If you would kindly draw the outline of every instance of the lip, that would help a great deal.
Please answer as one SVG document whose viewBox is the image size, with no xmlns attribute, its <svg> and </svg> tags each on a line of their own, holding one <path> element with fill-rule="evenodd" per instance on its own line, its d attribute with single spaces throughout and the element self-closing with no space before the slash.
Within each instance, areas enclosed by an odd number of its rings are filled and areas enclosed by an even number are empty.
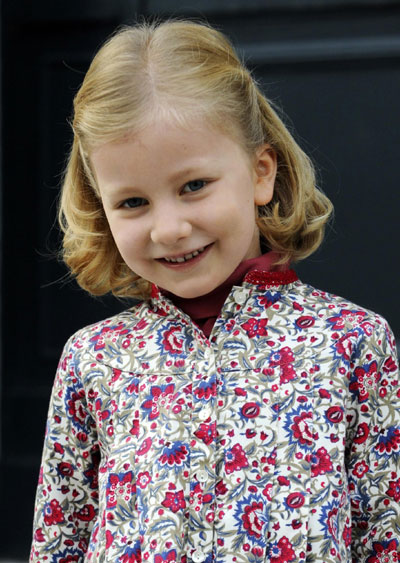
<svg viewBox="0 0 400 563">
<path fill-rule="evenodd" d="M 208 253 L 214 243 L 211 243 L 203 247 L 205 248 L 201 253 L 194 257 L 186 261 L 182 262 L 169 262 L 163 257 L 155 260 L 164 266 L 174 270 L 179 269 L 177 270 L 185 269 L 189 268 L 201 261 Z M 168 256 L 168 258 L 179 258 L 185 255 L 190 254 L 196 251 L 191 251 L 193 252 L 181 253 L 175 256 Z"/>
</svg>

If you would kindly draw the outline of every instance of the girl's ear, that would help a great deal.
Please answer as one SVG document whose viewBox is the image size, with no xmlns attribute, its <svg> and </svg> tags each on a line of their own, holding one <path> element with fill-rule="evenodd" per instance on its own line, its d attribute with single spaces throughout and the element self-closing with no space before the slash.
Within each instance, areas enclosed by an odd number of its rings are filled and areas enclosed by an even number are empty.
<svg viewBox="0 0 400 563">
<path fill-rule="evenodd" d="M 273 196 L 274 186 L 277 169 L 277 157 L 276 153 L 268 143 L 258 148 L 255 155 L 255 183 L 254 200 L 256 205 L 260 206 L 268 204 L 271 200 Z"/>
</svg>

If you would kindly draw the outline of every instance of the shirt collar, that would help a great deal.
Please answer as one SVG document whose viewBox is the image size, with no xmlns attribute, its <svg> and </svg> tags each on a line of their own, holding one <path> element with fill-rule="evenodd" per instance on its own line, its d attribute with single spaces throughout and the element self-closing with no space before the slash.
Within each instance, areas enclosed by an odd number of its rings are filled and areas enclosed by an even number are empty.
<svg viewBox="0 0 400 563">
<path fill-rule="evenodd" d="M 208 336 L 211 331 L 213 325 L 220 312 L 222 307 L 234 285 L 241 285 L 243 281 L 257 285 L 278 285 L 295 281 L 297 277 L 295 273 L 288 269 L 288 264 L 278 265 L 274 263 L 280 258 L 277 252 L 269 251 L 263 255 L 243 261 L 222 284 L 212 291 L 207 294 L 197 297 L 188 299 L 177 296 L 165 290 L 153 287 L 153 296 L 155 296 L 160 292 L 167 297 L 179 308 L 185 313 L 190 316 L 192 320 L 198 324 Z"/>
</svg>

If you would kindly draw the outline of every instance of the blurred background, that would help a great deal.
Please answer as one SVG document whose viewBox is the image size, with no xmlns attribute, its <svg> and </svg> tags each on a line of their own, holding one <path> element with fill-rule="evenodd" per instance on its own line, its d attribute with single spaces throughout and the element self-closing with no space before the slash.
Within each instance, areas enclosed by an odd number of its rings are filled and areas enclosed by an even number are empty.
<svg viewBox="0 0 400 563">
<path fill-rule="evenodd" d="M 208 19 L 231 38 L 259 79 L 268 97 L 275 103 L 301 146 L 312 156 L 319 173 L 319 183 L 335 204 L 336 218 L 320 251 L 296 268 L 302 279 L 316 286 L 337 293 L 386 316 L 400 342 L 399 266 L 400 54 L 400 1 L 394 0 L 202 0 L 185 2 L 177 0 L 35 0 L 1 1 L 1 258 L 2 310 L 1 341 L 0 560 L 28 560 L 35 487 L 38 474 L 48 400 L 59 355 L 66 338 L 77 329 L 124 308 L 116 299 L 92 299 L 66 278 L 66 269 L 54 258 L 60 240 L 55 220 L 60 181 L 71 136 L 67 120 L 71 113 L 72 100 L 95 51 L 116 26 L 144 17 L 188 16 Z"/>
</svg>

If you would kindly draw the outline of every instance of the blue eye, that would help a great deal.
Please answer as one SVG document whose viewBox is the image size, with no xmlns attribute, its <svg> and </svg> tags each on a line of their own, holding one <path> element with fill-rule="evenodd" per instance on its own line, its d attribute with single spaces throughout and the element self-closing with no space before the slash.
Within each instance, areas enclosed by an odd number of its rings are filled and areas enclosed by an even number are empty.
<svg viewBox="0 0 400 563">
<path fill-rule="evenodd" d="M 195 180 L 187 182 L 184 186 L 183 189 L 184 194 L 185 193 L 189 192 L 195 192 L 203 188 L 207 183 L 206 181 L 202 180 Z"/>
<path fill-rule="evenodd" d="M 121 207 L 126 208 L 135 208 L 143 206 L 147 204 L 147 200 L 143 198 L 138 197 L 134 197 L 126 200 L 122 203 Z"/>
</svg>

